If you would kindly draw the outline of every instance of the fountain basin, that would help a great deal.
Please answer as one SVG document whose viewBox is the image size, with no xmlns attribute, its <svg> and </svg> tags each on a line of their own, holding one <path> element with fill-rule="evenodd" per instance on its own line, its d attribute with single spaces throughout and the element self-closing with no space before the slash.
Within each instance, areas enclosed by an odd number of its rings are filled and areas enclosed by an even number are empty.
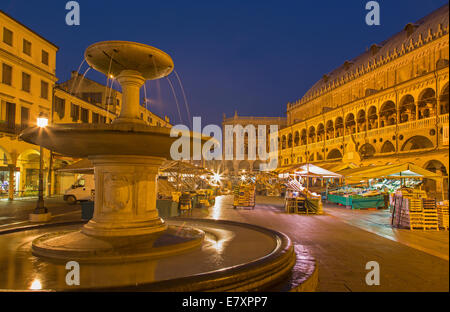
<svg viewBox="0 0 450 312">
<path fill-rule="evenodd" d="M 93 44 L 86 49 L 85 54 L 85 59 L 89 65 L 98 71 L 107 75 L 111 75 L 118 76 L 124 70 L 132 70 L 141 73 L 142 77 L 146 80 L 160 79 L 170 74 L 174 67 L 173 61 L 169 55 L 162 51 L 154 47 L 139 43 L 126 41 L 105 41 Z"/>
<path fill-rule="evenodd" d="M 85 158 L 89 156 L 100 155 L 138 155 L 170 158 L 170 146 L 178 137 L 170 137 L 170 129 L 158 127 L 136 124 L 118 123 L 120 124 L 60 124 L 43 128 L 35 127 L 29 127 L 22 132 L 20 138 L 25 141 L 40 145 L 50 150 L 69 156 L 79 158 Z M 203 137 L 203 141 L 208 138 Z"/>
<path fill-rule="evenodd" d="M 291 270 L 296 262 L 302 271 L 301 283 L 309 284 L 309 280 L 318 281 L 314 262 L 303 253 L 301 258 L 296 258 L 293 244 L 287 236 L 279 232 L 253 225 L 229 221 L 205 219 L 173 218 L 167 220 L 169 227 L 198 228 L 205 234 L 200 246 L 183 253 L 182 257 L 175 255 L 135 261 L 127 259 L 122 262 L 80 262 L 80 286 L 71 286 L 66 284 L 65 277 L 68 272 L 65 267 L 66 261 L 36 257 L 32 253 L 32 242 L 44 233 L 55 233 L 79 229 L 80 225 L 35 227 L 31 230 L 16 231 L 8 234 L 0 234 L 0 246 L 5 252 L 0 255 L 0 271 L 10 273 L 0 275 L 0 290 L 29 290 L 34 281 L 39 281 L 40 290 L 123 291 L 259 291 L 270 290 L 291 276 Z M 306 292 L 314 290 L 310 287 L 305 287 Z M 290 284 L 290 288 L 297 286 Z"/>
</svg>

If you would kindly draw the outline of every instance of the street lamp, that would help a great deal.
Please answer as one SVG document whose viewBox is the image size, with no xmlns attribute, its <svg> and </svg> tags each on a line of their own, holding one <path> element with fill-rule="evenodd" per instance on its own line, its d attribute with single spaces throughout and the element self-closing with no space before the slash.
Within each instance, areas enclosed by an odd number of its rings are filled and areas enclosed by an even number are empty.
<svg viewBox="0 0 450 312">
<path fill-rule="evenodd" d="M 38 198 L 36 207 L 34 211 L 30 216 L 30 221 L 41 222 L 50 220 L 51 216 L 47 209 L 44 205 L 43 192 L 43 148 L 40 144 L 39 168 L 39 175 Z M 42 116 L 37 118 L 37 126 L 43 130 L 48 124 L 48 118 Z"/>
</svg>

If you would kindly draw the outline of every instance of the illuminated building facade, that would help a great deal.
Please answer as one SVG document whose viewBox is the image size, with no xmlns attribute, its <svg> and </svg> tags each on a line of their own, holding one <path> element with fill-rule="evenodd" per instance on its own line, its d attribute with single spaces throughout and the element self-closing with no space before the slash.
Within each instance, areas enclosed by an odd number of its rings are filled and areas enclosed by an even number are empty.
<svg viewBox="0 0 450 312">
<path fill-rule="evenodd" d="M 336 69 L 322 77 L 300 100 L 287 105 L 287 127 L 281 130 L 279 138 L 280 142 L 279 165 L 285 167 L 305 163 L 329 164 L 347 162 L 352 162 L 359 166 L 377 165 L 401 162 L 411 162 L 422 167 L 447 176 L 449 171 L 448 127 L 449 105 L 449 26 L 448 18 L 449 6 L 445 5 L 417 22 L 408 24 L 398 33 L 389 39 L 379 44 L 374 44 L 364 53 L 354 59 L 345 62 Z M 425 189 L 438 195 L 443 191 L 448 193 L 448 179 L 444 180 L 444 184 L 426 180 Z"/>
</svg>

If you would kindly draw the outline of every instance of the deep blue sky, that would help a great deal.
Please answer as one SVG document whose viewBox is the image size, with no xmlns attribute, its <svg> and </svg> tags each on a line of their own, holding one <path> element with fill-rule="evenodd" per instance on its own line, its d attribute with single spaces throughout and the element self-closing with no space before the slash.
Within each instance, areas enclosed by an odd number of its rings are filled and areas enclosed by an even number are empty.
<svg viewBox="0 0 450 312">
<path fill-rule="evenodd" d="M 242 1 L 229 0 L 225 1 L 171 0 L 158 1 L 146 0 L 78 0 L 81 7 L 81 25 L 69 27 L 65 23 L 65 0 L 1 0 L 0 8 L 60 47 L 57 58 L 57 76 L 61 81 L 68 80 L 71 70 L 75 70 L 81 63 L 85 48 L 94 42 L 106 40 L 122 40 L 135 41 L 155 46 L 170 54 L 174 60 L 175 68 L 181 77 L 192 114 L 202 116 L 205 123 L 221 123 L 223 112 L 230 116 L 237 108 L 239 115 L 273 116 L 285 116 L 286 102 L 298 99 L 324 74 L 361 53 L 373 43 L 381 42 L 400 30 L 409 22 L 413 22 L 424 16 L 448 2 L 443 0 L 387 0 L 379 1 L 381 9 L 381 25 L 368 27 L 365 23 L 365 0 L 279 1 Z M 147 82 L 148 92 L 154 103 L 151 110 L 158 114 L 168 114 L 174 124 L 179 121 L 177 109 L 167 81 L 160 80 L 161 97 L 157 96 L 157 82 Z M 184 123 L 188 123 L 183 99 L 173 73 L 170 77 L 174 83 L 182 111 Z M 105 77 L 90 70 L 87 77 L 105 83 Z"/>
</svg>

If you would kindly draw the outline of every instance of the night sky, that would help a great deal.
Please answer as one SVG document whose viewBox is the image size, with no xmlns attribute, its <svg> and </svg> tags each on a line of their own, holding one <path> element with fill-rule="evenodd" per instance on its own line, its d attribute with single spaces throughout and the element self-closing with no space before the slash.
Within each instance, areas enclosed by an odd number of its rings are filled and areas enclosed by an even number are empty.
<svg viewBox="0 0 450 312">
<path fill-rule="evenodd" d="M 65 0 L 1 0 L 0 8 L 7 13 L 60 47 L 57 57 L 57 76 L 61 82 L 69 79 L 71 70 L 76 70 L 82 61 L 85 48 L 94 42 L 106 40 L 119 40 L 136 41 L 157 47 L 171 55 L 182 81 L 192 115 L 203 117 L 203 123 L 221 123 L 223 112 L 230 116 L 237 110 L 240 115 L 269 116 L 285 116 L 286 103 L 300 98 L 323 75 L 361 53 L 373 43 L 381 42 L 402 29 L 408 23 L 419 19 L 448 2 L 443 0 L 390 0 L 378 1 L 381 8 L 381 26 L 369 26 L 365 25 L 365 5 L 368 1 L 355 0 L 333 1 L 244 1 L 226 0 L 193 1 L 79 0 L 81 11 L 81 26 L 69 26 L 65 25 Z M 145 83 L 152 111 L 160 115 L 170 115 L 172 123 L 178 123 L 179 119 L 175 101 L 167 82 L 164 78 L 158 83 L 154 81 Z M 184 123 L 189 124 L 182 94 L 175 75 L 171 73 L 170 78 L 174 84 Z M 106 78 L 92 70 L 86 75 L 92 79 L 106 84 Z"/>
</svg>

